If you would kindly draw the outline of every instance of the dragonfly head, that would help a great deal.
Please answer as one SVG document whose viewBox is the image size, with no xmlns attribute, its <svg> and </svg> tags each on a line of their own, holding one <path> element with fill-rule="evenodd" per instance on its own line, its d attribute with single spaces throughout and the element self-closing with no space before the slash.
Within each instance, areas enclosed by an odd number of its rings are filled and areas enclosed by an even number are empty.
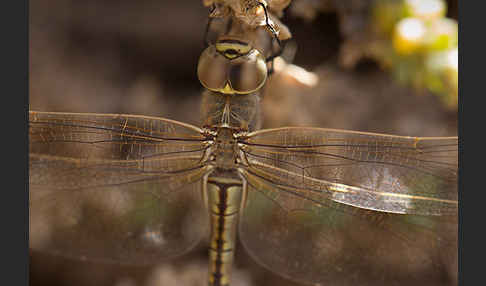
<svg viewBox="0 0 486 286">
<path fill-rule="evenodd" d="M 199 59 L 197 71 L 200 82 L 207 89 L 216 92 L 226 94 L 248 94 L 256 92 L 264 85 L 267 77 L 267 67 L 265 57 L 255 48 L 247 42 L 231 37 L 222 37 L 215 44 L 210 46 L 204 50 Z"/>
</svg>

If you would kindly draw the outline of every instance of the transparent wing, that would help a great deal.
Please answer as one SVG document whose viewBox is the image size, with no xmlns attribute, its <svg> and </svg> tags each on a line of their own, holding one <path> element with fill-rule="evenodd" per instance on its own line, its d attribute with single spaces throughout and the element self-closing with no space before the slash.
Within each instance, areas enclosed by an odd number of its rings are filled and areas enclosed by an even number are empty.
<svg viewBox="0 0 486 286">
<path fill-rule="evenodd" d="M 207 231 L 207 223 L 204 209 L 200 197 L 200 180 L 209 169 L 202 164 L 206 143 L 200 129 L 177 122 L 159 118 L 121 115 L 29 112 L 29 184 L 30 206 L 30 248 L 75 258 L 133 264 L 153 263 L 181 254 L 194 246 Z"/>
<path fill-rule="evenodd" d="M 457 138 L 414 138 L 311 128 L 284 128 L 254 132 L 240 140 L 242 151 L 249 165 L 240 170 L 248 181 L 248 195 L 247 204 L 240 222 L 240 239 L 253 258 L 269 269 L 296 281 L 337 285 L 410 285 L 414 283 L 434 285 L 454 284 L 457 262 Z"/>
<path fill-rule="evenodd" d="M 457 210 L 457 137 L 443 138 L 426 138 L 406 137 L 313 128 L 282 128 L 251 133 L 242 143 L 243 149 L 249 164 L 248 172 L 256 176 L 266 179 L 295 194 L 320 203 L 330 200 L 361 208 L 393 213 L 431 215 L 440 215 L 455 214 Z"/>
</svg>

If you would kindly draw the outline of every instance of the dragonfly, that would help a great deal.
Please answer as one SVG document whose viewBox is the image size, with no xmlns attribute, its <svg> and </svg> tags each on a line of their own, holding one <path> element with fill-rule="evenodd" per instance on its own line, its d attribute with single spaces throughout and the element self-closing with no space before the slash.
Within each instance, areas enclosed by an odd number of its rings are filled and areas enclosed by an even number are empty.
<svg viewBox="0 0 486 286">
<path fill-rule="evenodd" d="M 30 248 L 75 259 L 139 265 L 151 264 L 172 259 L 188 252 L 209 234 L 208 286 L 230 285 L 237 237 L 253 259 L 266 268 L 286 278 L 307 284 L 370 285 L 402 285 L 434 280 L 444 275 L 443 263 L 456 259 L 458 195 L 457 184 L 458 137 L 409 137 L 321 128 L 290 127 L 260 130 L 260 94 L 268 76 L 266 58 L 245 35 L 224 34 L 202 52 L 197 69 L 198 77 L 203 87 L 201 110 L 204 120 L 200 127 L 164 118 L 137 115 L 47 112 L 29 111 L 29 172 Z"/>
</svg>

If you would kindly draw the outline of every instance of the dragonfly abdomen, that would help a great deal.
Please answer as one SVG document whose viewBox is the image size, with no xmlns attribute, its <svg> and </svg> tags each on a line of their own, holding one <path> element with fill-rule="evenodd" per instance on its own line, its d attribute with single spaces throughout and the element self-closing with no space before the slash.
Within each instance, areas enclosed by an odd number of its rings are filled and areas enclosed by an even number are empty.
<svg viewBox="0 0 486 286">
<path fill-rule="evenodd" d="M 233 172 L 223 172 L 224 177 L 210 177 L 205 184 L 205 194 L 207 198 L 211 224 L 211 232 L 209 252 L 210 261 L 209 266 L 209 286 L 218 286 L 229 285 L 232 265 L 233 264 L 235 243 L 237 228 L 238 218 L 242 200 L 243 186 L 241 180 L 235 176 Z"/>
</svg>

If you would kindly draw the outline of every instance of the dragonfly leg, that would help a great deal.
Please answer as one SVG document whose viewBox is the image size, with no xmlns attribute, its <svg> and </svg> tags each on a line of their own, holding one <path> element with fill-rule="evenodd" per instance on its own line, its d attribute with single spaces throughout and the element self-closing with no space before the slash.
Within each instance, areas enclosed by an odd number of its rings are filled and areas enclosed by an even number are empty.
<svg viewBox="0 0 486 286">
<path fill-rule="evenodd" d="M 209 47 L 211 43 L 210 44 L 208 37 L 209 39 L 209 31 L 211 24 L 213 20 L 213 18 L 209 17 L 208 16 L 208 20 L 204 34 L 204 44 L 205 48 Z M 215 5 L 214 4 L 211 8 L 210 13 L 215 9 Z"/>
<path fill-rule="evenodd" d="M 263 8 L 265 15 L 266 26 L 272 34 L 272 53 L 267 59 L 266 57 L 266 62 L 271 62 L 271 66 L 268 70 L 268 75 L 272 74 L 274 70 L 274 64 L 273 59 L 281 55 L 283 50 L 283 46 L 282 43 L 278 37 L 278 34 L 274 27 L 270 24 L 269 19 L 268 12 L 265 5 L 261 2 L 259 0 L 258 5 L 259 5 Z M 278 46 L 278 51 L 273 51 L 273 46 L 274 48 L 273 42 L 276 41 Z"/>
</svg>

